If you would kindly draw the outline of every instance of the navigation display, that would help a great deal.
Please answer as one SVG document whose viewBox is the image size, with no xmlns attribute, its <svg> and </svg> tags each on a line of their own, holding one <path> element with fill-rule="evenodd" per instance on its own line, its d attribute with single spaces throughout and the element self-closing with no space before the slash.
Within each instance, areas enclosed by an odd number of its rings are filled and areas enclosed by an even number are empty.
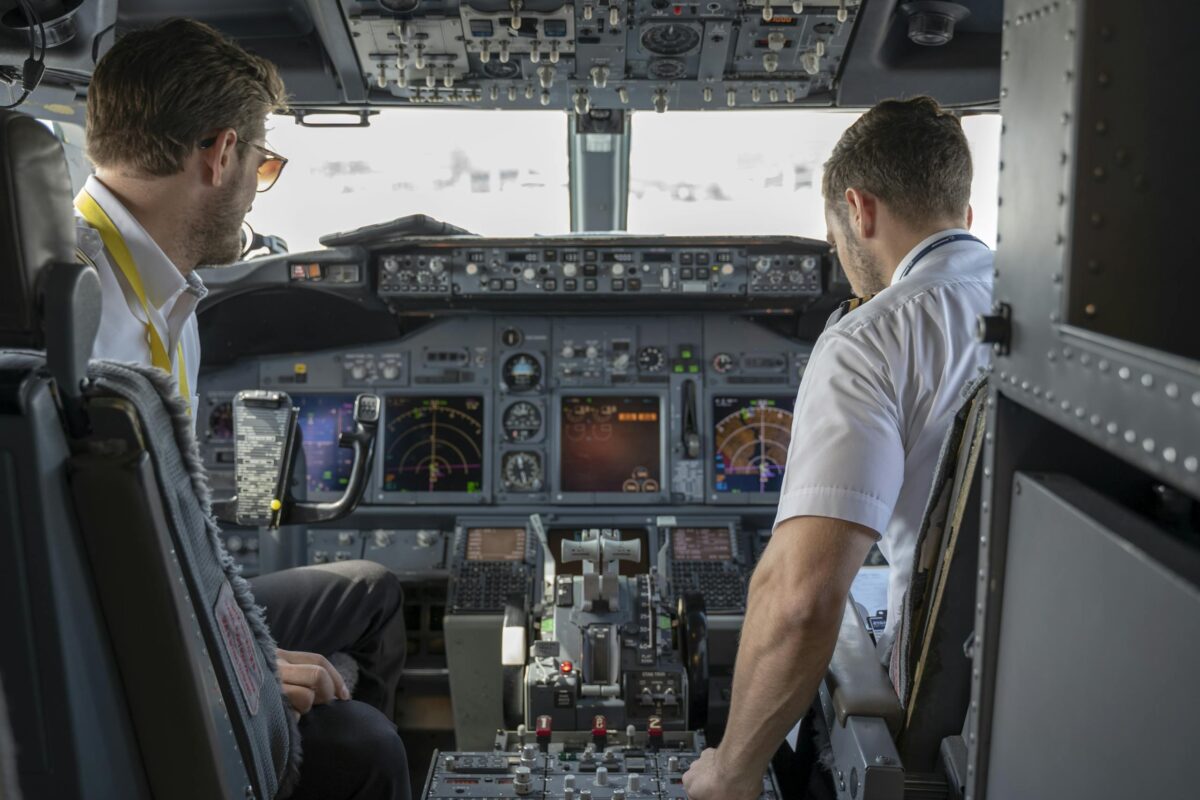
<svg viewBox="0 0 1200 800">
<path fill-rule="evenodd" d="M 328 394 L 292 394 L 293 405 L 299 409 L 298 418 L 306 467 L 306 483 L 308 492 L 342 493 L 348 483 L 353 463 L 353 449 L 339 447 L 337 442 L 340 432 L 351 432 L 355 429 L 354 416 L 354 395 Z"/>
<path fill-rule="evenodd" d="M 716 492 L 729 494 L 776 493 L 781 489 L 792 428 L 794 397 L 713 397 L 715 471 L 713 488 Z"/>
<path fill-rule="evenodd" d="M 383 492 L 434 492 L 479 493 L 483 490 L 484 470 L 483 400 L 479 397 L 419 397 L 391 395 L 386 398 Z"/>
<path fill-rule="evenodd" d="M 561 431 L 561 464 L 560 489 L 565 492 L 656 494 L 661 491 L 661 468 L 660 464 L 661 430 L 660 399 L 655 396 L 571 396 L 562 398 Z"/>
<path fill-rule="evenodd" d="M 678 528 L 671 531 L 672 553 L 674 561 L 699 562 L 725 562 L 734 560 L 730 529 L 723 528 Z"/>
<path fill-rule="evenodd" d="M 563 540 L 583 541 L 584 528 L 551 528 L 547 534 L 547 542 L 552 556 L 556 563 L 556 575 L 582 575 L 583 562 L 560 563 Z M 617 538 L 622 541 L 637 539 L 642 542 L 640 562 L 624 561 L 618 562 L 620 576 L 635 576 L 649 573 L 649 539 L 647 530 L 643 528 L 621 528 Z"/>
<path fill-rule="evenodd" d="M 467 531 L 466 556 L 467 561 L 499 562 L 511 562 L 522 561 L 525 556 L 526 531 L 522 528 L 472 528 Z"/>
</svg>

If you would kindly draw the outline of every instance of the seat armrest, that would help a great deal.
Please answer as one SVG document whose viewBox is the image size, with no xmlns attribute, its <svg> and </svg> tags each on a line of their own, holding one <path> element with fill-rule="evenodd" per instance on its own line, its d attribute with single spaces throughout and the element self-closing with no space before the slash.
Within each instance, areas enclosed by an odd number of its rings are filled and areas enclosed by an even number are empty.
<svg viewBox="0 0 1200 800">
<path fill-rule="evenodd" d="M 837 643 L 826 678 L 826 684 L 839 725 L 845 726 L 847 718 L 852 716 L 883 718 L 894 737 L 901 731 L 903 710 L 885 669 L 879 660 L 874 642 L 864 626 L 851 598 L 846 605 Z"/>
</svg>

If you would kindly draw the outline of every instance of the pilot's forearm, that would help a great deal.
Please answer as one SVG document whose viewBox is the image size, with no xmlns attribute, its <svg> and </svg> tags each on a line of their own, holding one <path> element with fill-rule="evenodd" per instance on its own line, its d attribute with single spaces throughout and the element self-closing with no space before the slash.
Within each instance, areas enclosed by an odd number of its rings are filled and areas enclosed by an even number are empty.
<svg viewBox="0 0 1200 800">
<path fill-rule="evenodd" d="M 808 613 L 798 620 L 789 612 L 790 604 L 781 601 L 788 589 L 768 580 L 758 585 L 752 593 L 737 657 L 729 722 L 719 751 L 723 767 L 747 778 L 762 776 L 779 745 L 810 705 L 828 666 L 837 638 L 841 613 Z"/>
<path fill-rule="evenodd" d="M 817 517 L 791 518 L 777 528 L 754 577 L 736 663 L 730 717 L 718 755 L 723 768 L 747 781 L 760 778 L 784 737 L 808 709 L 827 670 L 837 640 L 849 587 L 874 538 L 866 528 L 839 520 Z"/>
</svg>

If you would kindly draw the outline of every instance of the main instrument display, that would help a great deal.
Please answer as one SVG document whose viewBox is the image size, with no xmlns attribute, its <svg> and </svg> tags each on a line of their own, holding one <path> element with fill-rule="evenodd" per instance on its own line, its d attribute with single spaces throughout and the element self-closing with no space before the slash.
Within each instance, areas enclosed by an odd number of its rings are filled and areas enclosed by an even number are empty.
<svg viewBox="0 0 1200 800">
<path fill-rule="evenodd" d="M 656 396 L 567 396 L 562 398 L 561 431 L 561 489 L 565 492 L 655 494 L 661 491 L 661 424 L 660 399 Z"/>
<path fill-rule="evenodd" d="M 478 493 L 483 490 L 484 472 L 483 398 L 475 396 L 424 397 L 392 395 L 387 397 L 383 486 L 383 492 Z"/>
<path fill-rule="evenodd" d="M 780 492 L 791 435 L 794 397 L 742 397 L 718 396 L 713 398 L 714 490 L 721 493 L 738 494 Z"/>
<path fill-rule="evenodd" d="M 293 404 L 297 407 L 306 467 L 306 483 L 309 492 L 342 492 L 348 483 L 353 461 L 353 450 L 338 446 L 339 433 L 354 431 L 354 394 L 297 394 L 292 396 Z"/>
</svg>

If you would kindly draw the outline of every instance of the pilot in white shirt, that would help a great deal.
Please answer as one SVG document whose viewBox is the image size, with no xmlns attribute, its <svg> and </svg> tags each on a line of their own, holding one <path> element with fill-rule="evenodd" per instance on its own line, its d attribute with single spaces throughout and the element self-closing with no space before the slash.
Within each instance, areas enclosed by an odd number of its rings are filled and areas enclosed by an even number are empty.
<svg viewBox="0 0 1200 800">
<path fill-rule="evenodd" d="M 737 657 L 728 725 L 720 748 L 705 751 L 683 777 L 690 800 L 753 800 L 760 796 L 763 774 L 785 736 L 809 709 L 835 649 L 851 583 L 875 541 L 891 565 L 888 624 L 880 648 L 883 659 L 893 638 L 909 580 L 915 542 L 943 438 L 960 403 L 960 393 L 986 363 L 987 349 L 974 340 L 975 319 L 991 306 L 993 253 L 969 232 L 971 169 L 970 150 L 957 118 L 928 98 L 882 102 L 846 130 L 825 167 L 823 190 L 830 239 L 858 297 L 844 305 L 817 341 L 796 400 L 792 437 L 773 534 L 753 576 Z"/>
<path fill-rule="evenodd" d="M 171 371 L 189 408 L 195 410 L 198 399 L 198 374 L 201 357 L 196 308 L 208 291 L 194 271 L 181 272 L 139 222 L 99 179 L 91 175 L 76 200 L 77 242 L 83 258 L 97 268 L 102 290 L 103 314 L 93 350 L 93 358 L 165 366 L 155 362 L 156 336 L 168 358 Z M 110 224 L 132 257 L 132 272 L 122 268 L 106 248 L 102 230 Z"/>
<path fill-rule="evenodd" d="M 805 514 L 853 521 L 880 534 L 879 549 L 890 565 L 887 626 L 878 643 L 881 658 L 886 659 L 911 575 L 916 540 L 944 436 L 961 402 L 961 392 L 987 364 L 987 349 L 974 339 L 975 320 L 991 308 L 994 252 L 964 229 L 947 229 L 922 240 L 900 263 L 890 286 L 829 325 L 816 344 L 797 397 L 791 440 L 775 525 Z"/>
</svg>

